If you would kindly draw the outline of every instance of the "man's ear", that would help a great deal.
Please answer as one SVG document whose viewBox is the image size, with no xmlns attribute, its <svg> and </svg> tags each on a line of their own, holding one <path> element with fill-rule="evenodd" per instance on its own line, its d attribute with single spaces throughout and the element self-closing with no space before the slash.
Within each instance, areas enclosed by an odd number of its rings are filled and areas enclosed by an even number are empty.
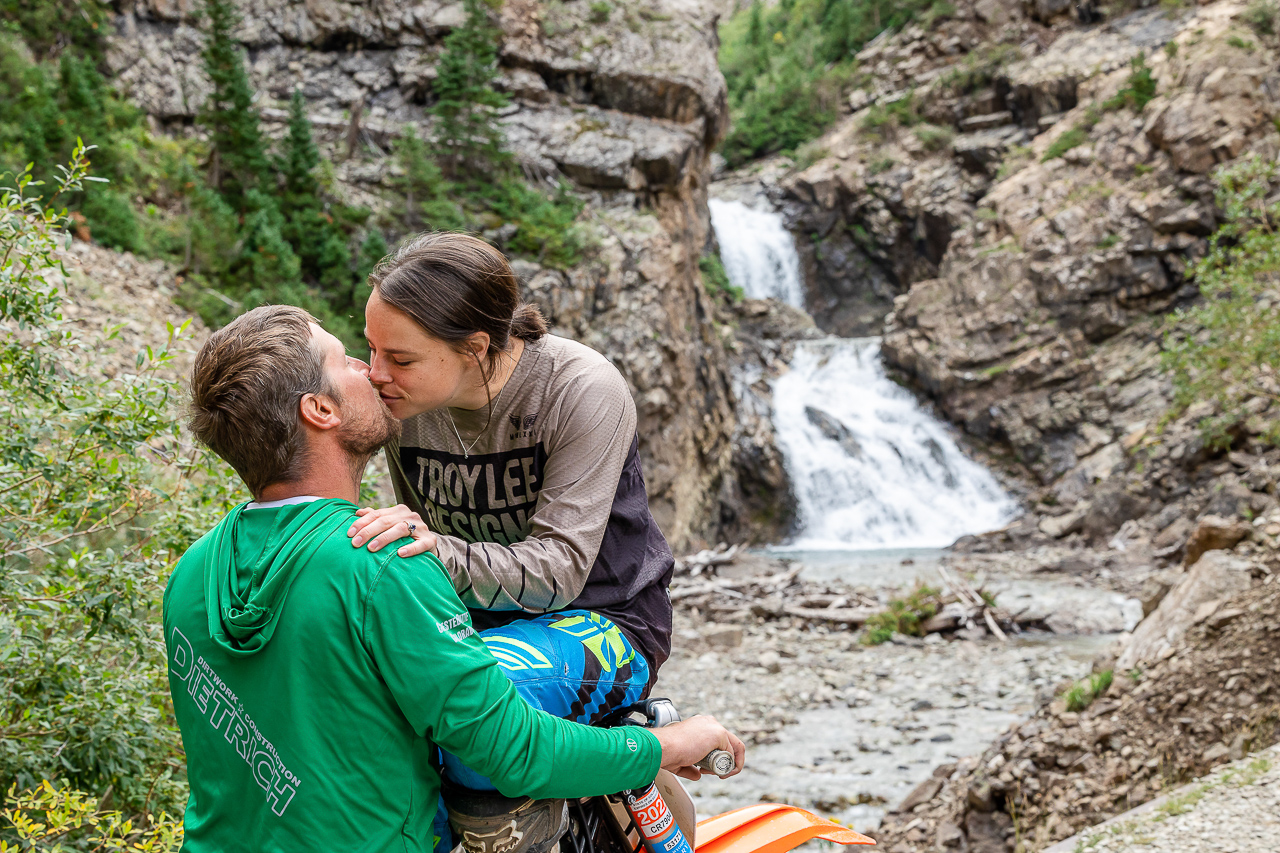
<svg viewBox="0 0 1280 853">
<path fill-rule="evenodd" d="M 341 422 L 340 410 L 332 398 L 324 394 L 309 393 L 302 396 L 300 403 L 300 414 L 304 424 L 319 430 L 328 430 L 340 426 Z"/>
</svg>

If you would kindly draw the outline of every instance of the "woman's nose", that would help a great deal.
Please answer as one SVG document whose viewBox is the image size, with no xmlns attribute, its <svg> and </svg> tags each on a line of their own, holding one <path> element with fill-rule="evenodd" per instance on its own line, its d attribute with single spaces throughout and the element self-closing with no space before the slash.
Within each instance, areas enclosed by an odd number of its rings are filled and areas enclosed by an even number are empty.
<svg viewBox="0 0 1280 853">
<path fill-rule="evenodd" d="M 378 385 L 385 384 L 390 382 L 390 377 L 381 362 L 380 357 L 375 354 L 371 358 L 369 365 L 367 365 L 367 376 L 371 382 Z"/>
</svg>

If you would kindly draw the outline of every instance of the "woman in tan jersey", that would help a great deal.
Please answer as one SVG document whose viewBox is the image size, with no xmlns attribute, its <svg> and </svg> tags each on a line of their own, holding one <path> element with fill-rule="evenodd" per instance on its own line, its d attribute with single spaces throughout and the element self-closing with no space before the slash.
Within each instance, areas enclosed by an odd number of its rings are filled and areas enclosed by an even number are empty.
<svg viewBox="0 0 1280 853">
<path fill-rule="evenodd" d="M 365 317 L 373 384 L 404 430 L 387 452 L 399 506 L 364 510 L 349 532 L 353 546 L 376 550 L 407 535 L 415 539 L 398 550 L 404 556 L 431 550 L 440 557 L 482 638 L 525 698 L 552 714 L 588 723 L 644 697 L 670 649 L 671 609 L 667 591 L 673 564 L 670 550 L 649 511 L 638 453 L 635 406 L 624 379 L 606 358 L 579 343 L 549 334 L 539 310 L 520 301 L 517 281 L 503 254 L 479 239 L 456 233 L 434 233 L 410 241 L 376 267 Z M 487 781 L 447 758 L 447 775 L 470 788 L 487 788 Z"/>
</svg>

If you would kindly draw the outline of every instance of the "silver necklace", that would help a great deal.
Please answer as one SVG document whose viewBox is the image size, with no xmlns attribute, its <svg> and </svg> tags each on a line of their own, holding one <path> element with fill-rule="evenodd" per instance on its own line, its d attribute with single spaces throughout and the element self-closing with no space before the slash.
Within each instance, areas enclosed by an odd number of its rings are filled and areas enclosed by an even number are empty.
<svg viewBox="0 0 1280 853">
<path fill-rule="evenodd" d="M 469 458 L 469 454 L 474 448 L 483 435 L 483 431 L 475 438 L 469 446 L 465 444 L 447 406 L 445 408 L 446 414 L 464 454 L 464 460 Z"/>
</svg>

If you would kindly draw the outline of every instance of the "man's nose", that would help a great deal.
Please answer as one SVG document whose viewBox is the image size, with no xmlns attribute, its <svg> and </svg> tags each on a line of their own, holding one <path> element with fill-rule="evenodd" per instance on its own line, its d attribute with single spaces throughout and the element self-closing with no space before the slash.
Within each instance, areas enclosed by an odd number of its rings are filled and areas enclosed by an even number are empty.
<svg viewBox="0 0 1280 853">
<path fill-rule="evenodd" d="M 349 360 L 368 378 L 370 376 L 371 368 L 369 364 L 358 358 L 352 356 L 348 356 Z"/>
</svg>

